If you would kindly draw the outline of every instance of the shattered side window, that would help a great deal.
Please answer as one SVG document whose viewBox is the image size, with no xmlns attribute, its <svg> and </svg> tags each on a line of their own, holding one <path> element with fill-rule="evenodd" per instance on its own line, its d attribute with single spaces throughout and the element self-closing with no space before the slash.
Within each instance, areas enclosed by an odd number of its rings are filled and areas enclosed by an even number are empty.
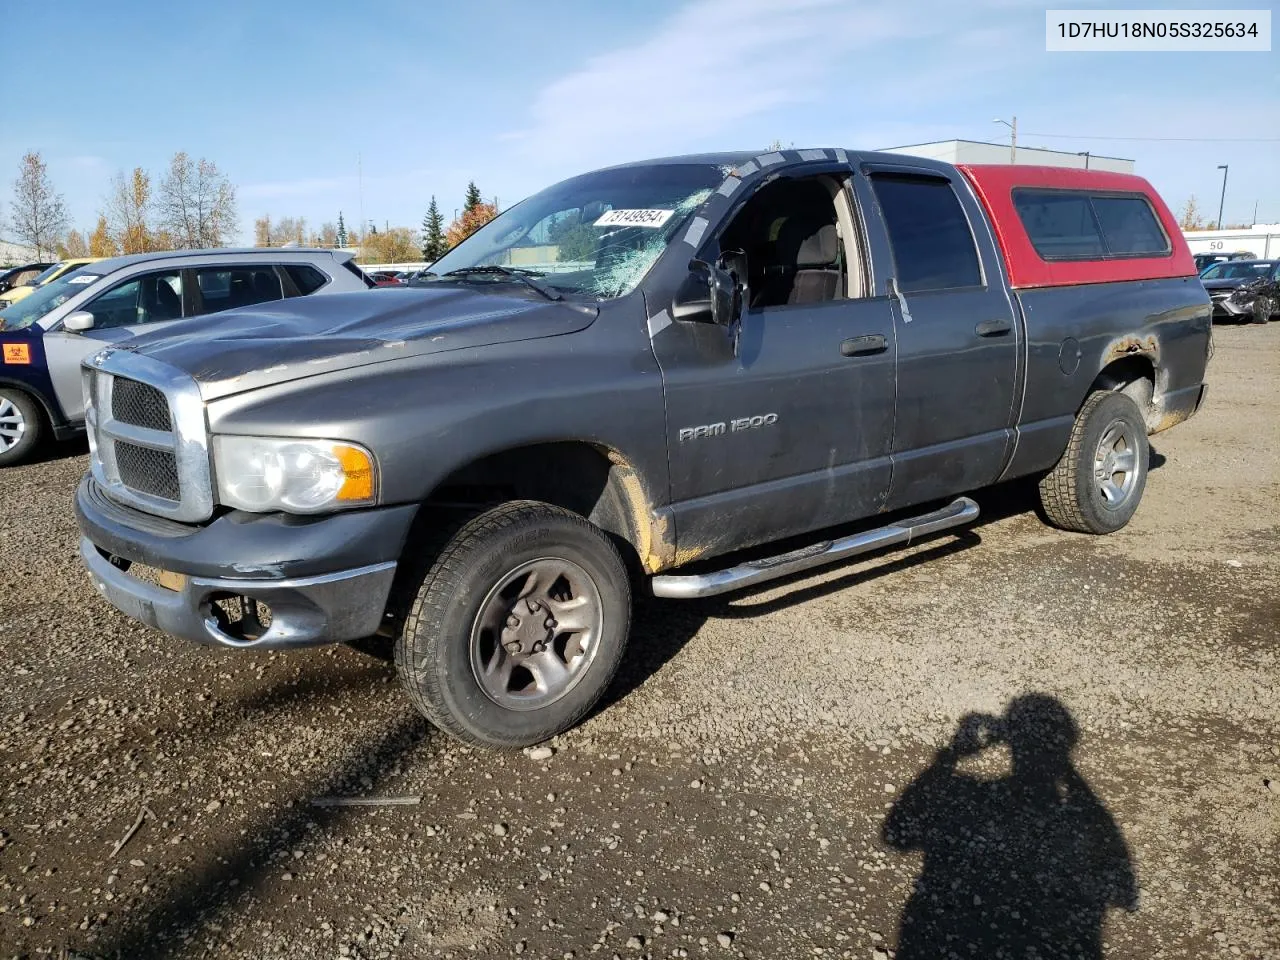
<svg viewBox="0 0 1280 960">
<path fill-rule="evenodd" d="M 512 285 L 512 278 L 499 271 L 481 272 L 483 267 L 501 267 L 539 278 L 541 283 L 563 294 L 578 294 L 601 300 L 621 296 L 635 288 L 690 216 L 725 178 L 722 168 L 712 164 L 659 164 L 602 170 L 566 181 L 531 197 L 490 222 L 431 266 L 432 282 L 447 281 Z"/>
</svg>

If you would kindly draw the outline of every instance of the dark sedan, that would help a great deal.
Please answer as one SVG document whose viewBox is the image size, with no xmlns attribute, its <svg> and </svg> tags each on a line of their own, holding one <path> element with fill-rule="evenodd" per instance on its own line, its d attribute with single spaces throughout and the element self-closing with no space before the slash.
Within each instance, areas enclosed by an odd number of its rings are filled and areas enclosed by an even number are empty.
<svg viewBox="0 0 1280 960">
<path fill-rule="evenodd" d="M 1277 302 L 1268 289 L 1280 280 L 1280 260 L 1235 260 L 1216 264 L 1201 274 L 1200 278 L 1213 303 L 1213 319 L 1256 320 L 1263 323 L 1277 308 Z"/>
</svg>

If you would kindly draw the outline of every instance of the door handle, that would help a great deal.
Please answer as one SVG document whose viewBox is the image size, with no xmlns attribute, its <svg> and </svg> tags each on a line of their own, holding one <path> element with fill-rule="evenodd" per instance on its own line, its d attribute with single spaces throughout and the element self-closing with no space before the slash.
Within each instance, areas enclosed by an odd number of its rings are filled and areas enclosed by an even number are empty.
<svg viewBox="0 0 1280 960">
<path fill-rule="evenodd" d="M 878 334 L 874 335 L 866 335 L 847 339 L 841 342 L 840 349 L 841 355 L 845 357 L 852 357 L 876 354 L 887 350 L 887 342 L 885 336 Z"/>
<path fill-rule="evenodd" d="M 1005 334 L 1012 330 L 1012 322 L 1003 317 L 979 322 L 974 329 L 978 336 L 986 337 L 997 336 Z"/>
</svg>

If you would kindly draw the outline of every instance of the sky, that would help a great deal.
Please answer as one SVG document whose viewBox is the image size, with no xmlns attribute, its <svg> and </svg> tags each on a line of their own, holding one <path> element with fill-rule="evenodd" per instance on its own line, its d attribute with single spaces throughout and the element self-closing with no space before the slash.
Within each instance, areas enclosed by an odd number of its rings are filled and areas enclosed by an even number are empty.
<svg viewBox="0 0 1280 960">
<path fill-rule="evenodd" d="M 1019 144 L 1131 158 L 1176 211 L 1194 193 L 1203 212 L 1216 218 L 1223 164 L 1229 165 L 1224 221 L 1256 222 L 1280 222 L 1280 143 L 1229 142 L 1244 137 L 1280 137 L 1280 53 L 1046 53 L 1045 4 L 1014 0 L 600 0 L 421 2 L 326 0 L 190 4 L 156 0 L 30 4 L 1 0 L 8 24 L 29 20 L 28 40 L 7 39 L 0 62 L 0 95 L 10 106 L 0 130 L 0 207 L 6 214 L 23 153 L 38 150 L 78 229 L 91 230 L 114 174 L 141 165 L 157 178 L 178 149 L 214 161 L 238 189 L 240 240 L 250 242 L 255 217 L 305 217 L 312 228 L 337 219 L 419 227 L 432 194 L 449 220 L 471 179 L 503 208 L 558 179 L 610 163 L 698 151 L 764 149 L 769 143 L 870 149 L 954 138 L 1007 142 L 1008 129 L 992 119 L 1018 117 Z M 1135 8 L 1139 3 L 1073 1 L 1053 7 Z M 1211 7 L 1210 1 L 1159 0 L 1158 8 Z M 1273 1 L 1243 0 L 1228 6 L 1267 8 Z"/>
</svg>

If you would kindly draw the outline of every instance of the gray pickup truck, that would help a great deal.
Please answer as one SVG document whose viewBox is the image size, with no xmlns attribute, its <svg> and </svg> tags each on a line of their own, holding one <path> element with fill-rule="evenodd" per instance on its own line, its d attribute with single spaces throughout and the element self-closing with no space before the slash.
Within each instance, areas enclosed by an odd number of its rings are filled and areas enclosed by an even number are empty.
<svg viewBox="0 0 1280 960">
<path fill-rule="evenodd" d="M 1149 435 L 1190 417 L 1201 405 L 1211 340 L 1210 304 L 1173 216 L 1144 179 L 1102 172 L 1004 166 L 959 167 L 897 155 L 815 149 L 680 157 L 608 168 L 559 183 L 502 213 L 405 288 L 283 301 L 195 319 L 102 351 L 84 364 L 92 465 L 76 496 L 83 558 L 98 589 L 116 608 L 164 632 L 197 642 L 256 649 L 338 642 L 387 645 L 411 700 L 439 727 L 467 741 L 506 747 L 536 743 L 582 720 L 610 683 L 628 640 L 633 588 L 673 598 L 707 597 L 971 522 L 978 506 L 962 494 L 1015 477 L 1037 477 L 1045 515 L 1063 529 L 1103 534 L 1123 527 L 1139 504 L 1146 478 Z M 823 532 L 860 520 L 852 535 Z"/>
</svg>

